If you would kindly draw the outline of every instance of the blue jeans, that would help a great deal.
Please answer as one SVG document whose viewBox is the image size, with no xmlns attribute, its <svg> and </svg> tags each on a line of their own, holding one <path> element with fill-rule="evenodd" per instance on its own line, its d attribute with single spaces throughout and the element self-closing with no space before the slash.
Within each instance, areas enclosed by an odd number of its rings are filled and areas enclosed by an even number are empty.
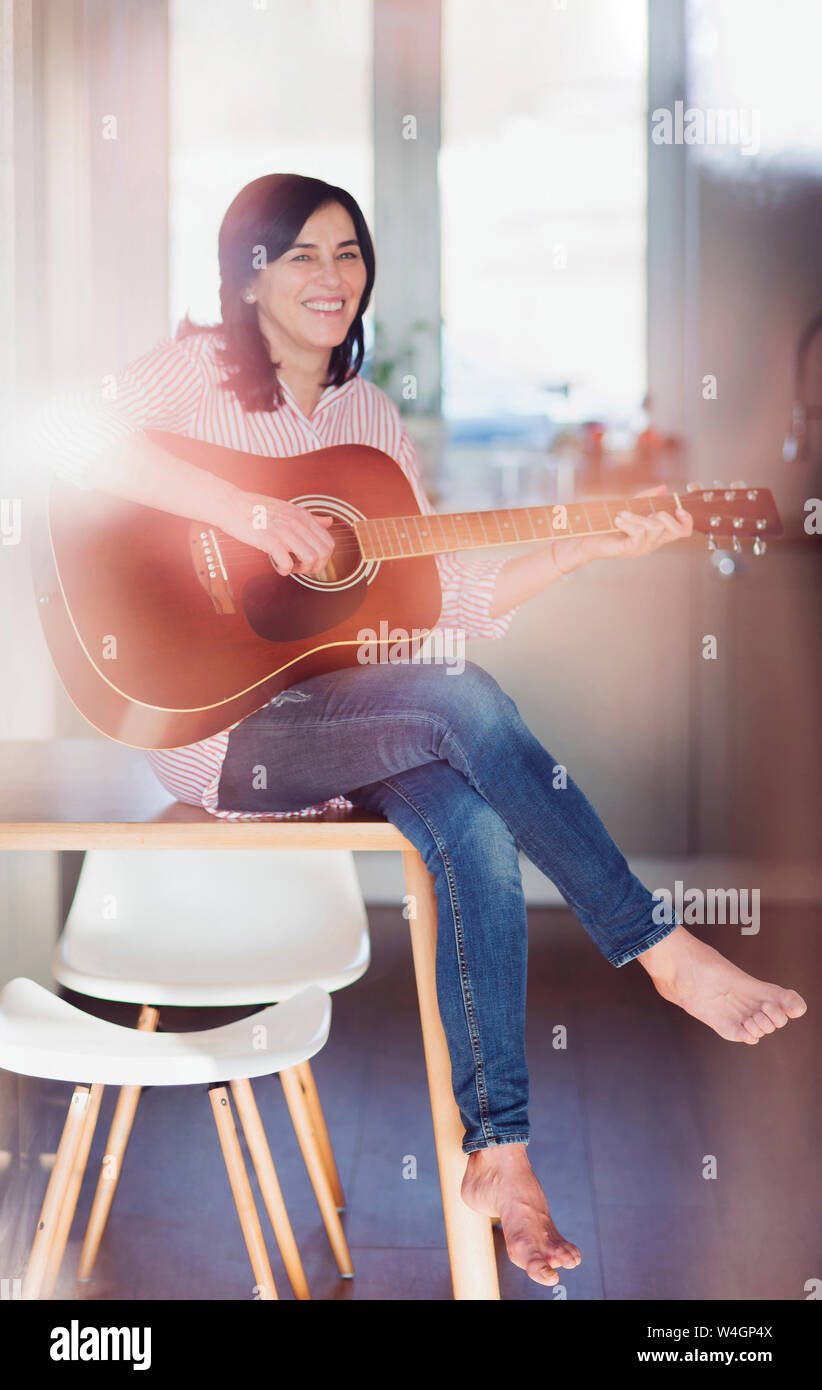
<svg viewBox="0 0 822 1390">
<path fill-rule="evenodd" d="M 416 846 L 435 881 L 438 906 L 437 993 L 452 1065 L 452 1086 L 465 1130 L 464 1152 L 502 1143 L 527 1143 L 529 1136 L 525 1025 L 527 946 L 526 912 L 518 858 L 519 848 L 556 885 L 607 960 L 619 968 L 669 934 L 677 920 L 659 924 L 659 905 L 632 872 L 588 800 L 525 725 L 514 703 L 488 674 L 472 663 L 453 676 L 444 665 L 386 664 L 348 669 L 309 679 L 282 693 L 231 732 L 219 787 L 218 809 L 249 811 L 296 810 L 343 793 L 361 807 L 382 813 Z M 258 788 L 260 765 L 266 768 L 265 788 Z"/>
</svg>

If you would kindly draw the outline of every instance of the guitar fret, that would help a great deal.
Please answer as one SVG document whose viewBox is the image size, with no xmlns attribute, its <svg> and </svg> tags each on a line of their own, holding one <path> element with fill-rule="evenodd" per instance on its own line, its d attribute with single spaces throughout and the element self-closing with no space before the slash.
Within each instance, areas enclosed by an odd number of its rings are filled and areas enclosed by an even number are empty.
<svg viewBox="0 0 822 1390">
<path fill-rule="evenodd" d="M 607 508 L 603 502 L 598 501 L 585 504 L 590 528 L 592 532 L 599 533 L 610 528 L 610 521 L 608 517 Z"/>
<path fill-rule="evenodd" d="M 389 530 L 392 519 L 391 517 L 381 518 L 381 525 L 383 530 L 385 558 L 390 560 L 394 558 L 394 547 L 390 529 Z"/>
<path fill-rule="evenodd" d="M 399 530 L 398 522 L 398 518 L 390 518 L 391 524 L 393 528 L 398 548 L 399 548 L 399 557 L 402 557 L 403 552 L 403 548 Z"/>
<path fill-rule="evenodd" d="M 365 524 L 365 542 L 374 559 L 383 559 L 382 546 L 377 529 L 377 518 L 369 519 Z"/>
<path fill-rule="evenodd" d="M 586 503 L 560 504 L 519 508 L 507 508 L 466 513 L 431 513 L 408 516 L 376 518 L 358 523 L 357 536 L 375 560 L 399 559 L 549 539 L 556 540 L 583 534 L 599 534 L 617 531 L 614 519 L 617 508 L 623 504 L 615 501 L 596 500 Z M 628 504 L 641 515 L 650 515 L 676 504 L 676 498 L 666 497 L 634 499 Z"/>
<path fill-rule="evenodd" d="M 380 518 L 380 539 L 384 558 L 388 560 L 392 558 L 393 547 L 392 547 L 386 518 Z"/>
<path fill-rule="evenodd" d="M 377 536 L 380 547 L 382 553 L 380 558 L 385 559 L 391 558 L 386 527 L 384 518 L 376 518 L 377 532 Z"/>
<path fill-rule="evenodd" d="M 417 518 L 416 524 L 420 541 L 421 553 L 425 554 L 430 552 L 430 529 L 426 530 L 420 526 L 420 521 L 428 521 L 431 519 L 427 516 Z M 428 537 L 428 540 L 424 540 L 423 537 Z"/>
<path fill-rule="evenodd" d="M 408 519 L 403 517 L 395 519 L 395 529 L 397 530 L 400 547 L 401 556 L 405 556 L 406 553 L 405 546 L 410 543 L 411 547 L 408 552 L 409 555 L 413 555 L 413 544 L 407 530 L 407 525 Z M 403 529 L 399 530 L 402 524 Z"/>
<path fill-rule="evenodd" d="M 576 512 L 576 508 L 571 506 L 565 506 L 565 526 L 554 526 L 553 514 L 551 522 L 552 528 L 552 533 L 559 538 L 568 537 L 572 537 L 576 531 L 576 523 L 575 518 Z"/>
</svg>

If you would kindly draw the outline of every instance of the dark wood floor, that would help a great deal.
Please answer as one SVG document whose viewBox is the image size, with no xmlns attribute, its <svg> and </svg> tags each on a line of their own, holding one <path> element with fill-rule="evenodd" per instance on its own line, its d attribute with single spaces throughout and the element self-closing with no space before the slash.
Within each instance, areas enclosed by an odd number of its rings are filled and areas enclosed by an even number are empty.
<svg viewBox="0 0 822 1390">
<path fill-rule="evenodd" d="M 528 1048 L 532 1093 L 530 1158 L 546 1189 L 559 1228 L 582 1248 L 583 1264 L 564 1278 L 569 1300 L 699 1299 L 802 1300 L 807 1280 L 822 1278 L 822 1205 L 819 1194 L 822 1117 L 819 1089 L 822 912 L 784 906 L 763 908 L 760 935 L 742 938 L 735 927 L 704 927 L 701 934 L 755 974 L 798 987 L 810 1003 L 808 1015 L 753 1047 L 729 1044 L 660 999 L 637 963 L 616 971 L 604 961 L 570 913 L 544 909 L 531 912 Z M 335 996 L 331 1040 L 313 1064 L 348 1203 L 344 1221 L 357 1273 L 353 1281 L 339 1280 L 276 1078 L 253 1083 L 314 1299 L 442 1300 L 451 1294 L 407 927 L 398 911 L 375 908 L 372 912 L 373 964 L 361 982 Z M 87 1176 L 57 1294 L 58 1298 L 250 1300 L 253 1282 L 204 1089 L 156 1087 L 144 1094 L 94 1278 L 80 1285 L 72 1277 L 94 1184 Z M 54 1152 L 70 1087 L 21 1080 L 21 1105 L 35 1115 L 38 1144 Z M 30 1239 L 47 1176 L 35 1153 L 13 1227 Z M 508 1262 L 500 1245 L 501 1288 L 505 1300 L 552 1298 Z M 227 1012 L 167 1010 L 164 1026 L 179 1028 L 227 1021 Z M 96 1173 L 115 1099 L 113 1088 L 104 1097 L 89 1172 Z M 281 1298 L 292 1297 L 272 1237 L 268 1242 Z M 133 1023 L 136 1009 L 97 1005 L 95 1013 Z M 551 1046 L 556 1024 L 567 1028 L 567 1049 Z M 402 1177 L 409 1154 L 417 1160 L 416 1180 Z M 702 1176 L 710 1155 L 716 1160 L 716 1179 Z M 22 1271 L 24 1245 L 19 1244 L 13 1275 Z"/>
</svg>

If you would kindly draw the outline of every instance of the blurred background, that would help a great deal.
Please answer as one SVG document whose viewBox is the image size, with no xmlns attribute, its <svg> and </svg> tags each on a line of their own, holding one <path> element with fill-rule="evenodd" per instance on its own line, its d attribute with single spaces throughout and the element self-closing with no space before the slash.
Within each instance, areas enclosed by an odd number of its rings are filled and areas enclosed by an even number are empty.
<svg viewBox="0 0 822 1390">
<path fill-rule="evenodd" d="M 408 421 L 431 496 L 440 510 L 627 496 L 641 486 L 737 481 L 773 490 L 787 533 L 760 558 L 697 538 L 635 564 L 600 562 L 557 584 L 519 613 L 505 642 L 472 642 L 469 655 L 499 678 L 539 737 L 582 786 L 648 886 L 745 884 L 770 904 L 811 910 L 822 898 L 822 602 L 822 537 L 805 528 L 810 500 L 822 496 L 822 333 L 797 358 L 802 331 L 822 310 L 822 106 L 818 100 L 822 7 L 806 0 L 505 0 L 94 0 L 2 0 L 0 379 L 4 497 L 27 499 L 38 483 L 13 445 L 14 418 L 57 389 L 93 387 L 190 315 L 203 322 L 218 317 L 217 227 L 239 187 L 265 172 L 296 171 L 346 186 L 360 202 L 375 238 L 379 270 L 368 325 L 367 375 L 389 392 Z M 4 669 L 0 675 L 0 740 L 95 738 L 54 676 L 32 602 L 25 524 L 20 545 L 2 545 Z M 79 855 L 2 855 L 2 978 L 24 973 L 49 984 L 47 955 L 73 890 Z M 394 856 L 372 855 L 358 864 L 368 903 L 397 905 L 403 892 Z M 660 140 L 660 112 L 670 112 L 675 135 L 677 109 L 720 113 L 713 138 Z M 560 902 L 554 887 L 526 864 L 528 896 L 536 908 Z M 703 660 L 703 637 L 716 636 L 718 659 Z"/>
</svg>

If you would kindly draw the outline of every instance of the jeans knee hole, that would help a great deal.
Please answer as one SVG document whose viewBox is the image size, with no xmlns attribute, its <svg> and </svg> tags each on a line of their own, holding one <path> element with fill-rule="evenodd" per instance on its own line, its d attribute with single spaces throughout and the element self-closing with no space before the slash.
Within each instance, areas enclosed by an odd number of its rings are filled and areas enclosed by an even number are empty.
<svg viewBox="0 0 822 1390">
<path fill-rule="evenodd" d="M 294 689 L 288 689 L 273 697 L 269 703 L 273 706 L 277 707 L 285 703 L 291 702 L 296 703 L 308 701 L 312 698 L 311 694 Z"/>
</svg>

